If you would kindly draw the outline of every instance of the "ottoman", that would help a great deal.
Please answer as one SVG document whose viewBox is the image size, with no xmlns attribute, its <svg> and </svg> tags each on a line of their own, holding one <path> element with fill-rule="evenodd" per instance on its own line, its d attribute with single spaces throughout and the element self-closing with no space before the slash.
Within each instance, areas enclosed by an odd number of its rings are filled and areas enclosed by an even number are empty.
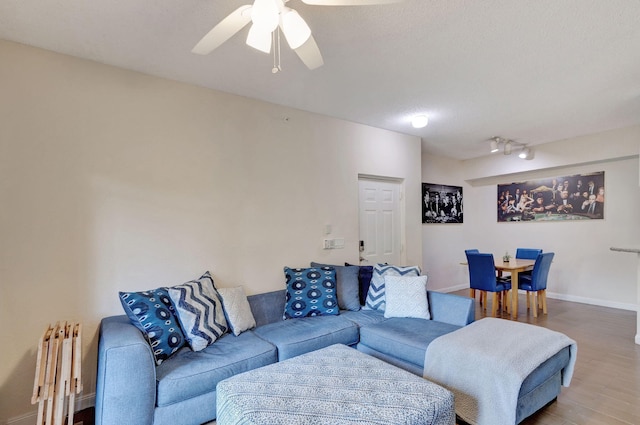
<svg viewBox="0 0 640 425">
<path fill-rule="evenodd" d="M 337 344 L 234 376 L 217 383 L 217 425 L 245 424 L 250 425 L 294 425 L 313 424 L 342 425 L 366 424 L 423 425 L 432 424 L 453 425 L 455 421 L 453 394 L 446 389 L 408 372 L 341 344 Z"/>
</svg>

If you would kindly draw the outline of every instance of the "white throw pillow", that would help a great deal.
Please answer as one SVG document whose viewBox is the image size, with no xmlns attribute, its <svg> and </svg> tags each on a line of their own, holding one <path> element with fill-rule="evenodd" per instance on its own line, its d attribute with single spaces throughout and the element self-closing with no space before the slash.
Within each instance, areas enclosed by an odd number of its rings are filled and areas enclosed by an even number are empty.
<svg viewBox="0 0 640 425">
<path fill-rule="evenodd" d="M 218 291 L 221 296 L 228 323 L 234 335 L 237 336 L 243 332 L 255 327 L 256 323 L 246 296 L 242 287 L 235 287 L 231 288 L 219 288 Z"/>
<path fill-rule="evenodd" d="M 386 306 L 384 314 L 384 318 L 399 317 L 403 317 L 420 318 L 430 320 L 430 315 L 426 290 L 427 276 L 421 276 L 402 277 L 396 276 L 385 276 L 386 298 Z"/>
</svg>

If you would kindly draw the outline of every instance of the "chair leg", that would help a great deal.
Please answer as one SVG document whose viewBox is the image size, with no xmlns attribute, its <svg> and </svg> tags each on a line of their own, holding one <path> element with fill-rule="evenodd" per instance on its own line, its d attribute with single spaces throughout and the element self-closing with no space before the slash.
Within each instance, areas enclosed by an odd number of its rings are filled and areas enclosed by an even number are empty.
<svg viewBox="0 0 640 425">
<path fill-rule="evenodd" d="M 539 293 L 541 297 L 543 314 L 546 315 L 547 315 L 547 306 L 546 293 L 546 289 L 539 291 Z"/>
<path fill-rule="evenodd" d="M 527 309 L 528 311 L 530 308 L 530 292 L 528 291 L 526 291 L 526 295 Z"/>
<path fill-rule="evenodd" d="M 497 317 L 497 312 L 499 298 L 498 300 L 498 292 L 493 292 L 492 309 L 492 317 Z"/>
<path fill-rule="evenodd" d="M 539 296 L 539 292 L 535 291 L 537 292 L 532 292 L 533 302 L 533 307 L 532 305 L 534 319 L 538 317 L 538 310 Z"/>
<path fill-rule="evenodd" d="M 509 313 L 509 301 L 508 303 L 509 298 L 508 296 L 509 292 L 507 291 L 502 291 L 501 294 L 501 296 L 502 310 L 508 313 Z"/>
<path fill-rule="evenodd" d="M 471 288 L 470 289 L 469 294 L 470 298 L 471 298 L 475 300 L 475 296 L 476 294 L 475 289 Z"/>
</svg>

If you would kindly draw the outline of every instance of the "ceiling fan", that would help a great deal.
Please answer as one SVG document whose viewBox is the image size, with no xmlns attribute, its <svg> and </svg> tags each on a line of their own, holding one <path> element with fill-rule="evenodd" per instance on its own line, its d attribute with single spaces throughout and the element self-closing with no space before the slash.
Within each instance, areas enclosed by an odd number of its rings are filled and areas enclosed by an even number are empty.
<svg viewBox="0 0 640 425">
<path fill-rule="evenodd" d="M 227 16 L 203 37 L 192 50 L 193 53 L 204 55 L 209 54 L 251 22 L 251 26 L 245 44 L 269 54 L 273 43 L 277 47 L 278 63 L 274 63 L 273 73 L 277 72 L 280 68 L 279 63 L 279 35 L 281 30 L 290 46 L 309 69 L 313 70 L 323 65 L 323 58 L 308 25 L 298 13 L 285 5 L 290 0 L 254 0 L 253 5 L 243 5 Z M 404 0 L 301 0 L 304 4 L 326 6 L 351 6 L 384 4 L 400 2 Z M 276 54 L 274 50 L 274 62 L 276 62 Z"/>
</svg>

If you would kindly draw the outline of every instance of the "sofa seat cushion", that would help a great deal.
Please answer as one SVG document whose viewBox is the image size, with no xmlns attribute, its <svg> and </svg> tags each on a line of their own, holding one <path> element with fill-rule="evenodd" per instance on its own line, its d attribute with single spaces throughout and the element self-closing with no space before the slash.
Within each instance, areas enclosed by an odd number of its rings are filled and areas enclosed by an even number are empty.
<svg viewBox="0 0 640 425">
<path fill-rule="evenodd" d="M 156 368 L 157 390 L 157 406 L 163 406 L 193 398 L 214 391 L 218 382 L 231 376 L 277 362 L 277 352 L 275 347 L 257 336 L 250 330 L 237 336 L 226 334 L 200 352 L 195 352 L 186 347 L 182 349 Z"/>
<path fill-rule="evenodd" d="M 382 322 L 387 320 L 384 316 L 384 312 L 379 310 L 362 310 L 358 311 L 341 311 L 341 317 L 345 318 L 355 323 L 359 327 L 370 325 Z"/>
<path fill-rule="evenodd" d="M 424 367 L 424 360 L 427 347 L 435 338 L 451 332 L 461 327 L 436 321 L 414 318 L 391 318 L 376 324 L 363 326 L 360 330 L 360 343 L 383 354 L 414 364 L 420 367 Z"/>
<path fill-rule="evenodd" d="M 358 328 L 353 322 L 339 315 L 337 316 L 307 317 L 280 321 L 256 328 L 254 332 L 277 347 L 278 353 L 278 360 L 280 361 L 335 344 L 353 345 L 357 343 L 359 334 Z"/>
</svg>

